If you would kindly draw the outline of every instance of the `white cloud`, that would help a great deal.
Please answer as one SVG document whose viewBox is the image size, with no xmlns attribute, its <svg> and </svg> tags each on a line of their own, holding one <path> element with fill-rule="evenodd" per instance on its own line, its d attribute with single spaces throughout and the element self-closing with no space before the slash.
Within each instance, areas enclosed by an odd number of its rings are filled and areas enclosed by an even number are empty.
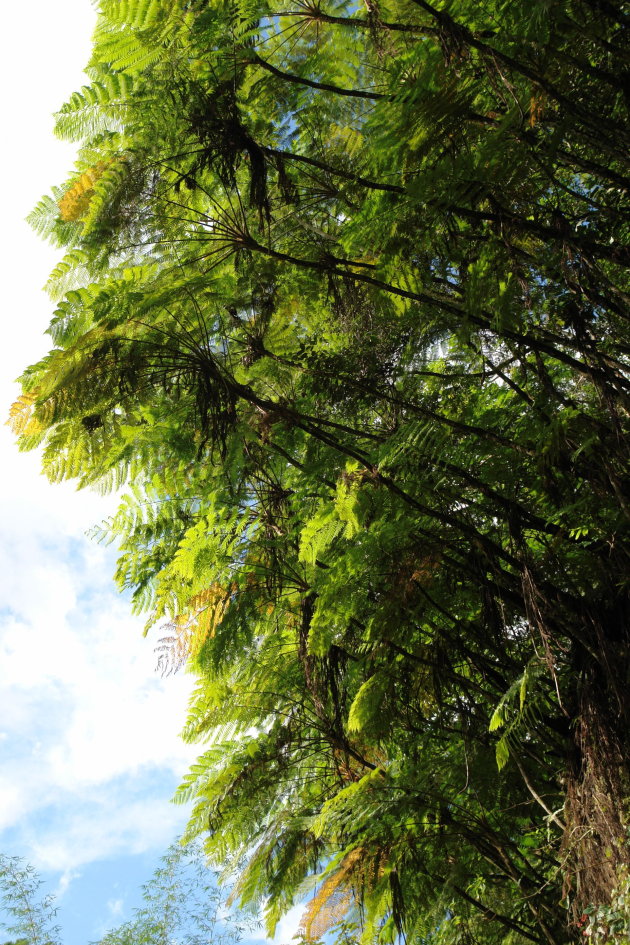
<svg viewBox="0 0 630 945">
<path fill-rule="evenodd" d="M 57 902 L 65 895 L 73 882 L 81 877 L 81 873 L 77 870 L 68 869 L 64 871 L 61 875 L 52 895 Z"/>
<path fill-rule="evenodd" d="M 289 945 L 297 934 L 300 926 L 305 907 L 305 904 L 299 904 L 292 907 L 280 921 L 277 926 L 275 935 L 272 941 L 272 945 Z"/>
<path fill-rule="evenodd" d="M 111 918 L 123 916 L 124 906 L 124 900 L 121 898 L 117 898 L 108 900 L 107 905 L 108 912 Z"/>
<path fill-rule="evenodd" d="M 112 583 L 114 553 L 84 537 L 87 529 L 110 514 L 114 500 L 75 490 L 72 484 L 50 485 L 38 472 L 38 456 L 18 454 L 7 430 L 0 432 L 0 695 L 0 849 L 11 839 L 12 851 L 30 857 L 40 867 L 71 870 L 84 863 L 113 854 L 165 847 L 182 821 L 182 812 L 169 809 L 168 794 L 196 753 L 177 737 L 184 720 L 191 679 L 183 675 L 162 680 L 156 675 L 153 642 L 142 638 L 142 620 L 130 616 L 129 603 L 117 595 Z M 139 782 L 148 771 L 168 780 L 162 800 L 143 804 L 138 801 Z M 116 779 L 126 779 L 124 786 L 111 787 Z M 116 797 L 116 810 L 109 803 L 108 793 Z M 29 825 L 39 816 L 37 832 Z"/>
<path fill-rule="evenodd" d="M 37 862 L 49 868 L 67 869 L 123 849 L 126 842 L 131 853 L 168 843 L 182 812 L 169 812 L 167 787 L 162 801 L 138 802 L 133 778 L 141 779 L 149 772 L 157 772 L 173 781 L 183 773 L 196 752 L 180 740 L 178 734 L 184 721 L 191 678 L 183 675 L 161 679 L 156 673 L 153 643 L 141 636 L 141 620 L 130 617 L 128 603 L 110 587 L 111 556 L 104 552 L 84 554 L 81 543 L 87 538 L 59 539 L 54 526 L 47 530 L 45 508 L 30 508 L 40 518 L 33 534 L 27 524 L 19 541 L 0 541 L 0 715 L 4 737 L 0 742 L 0 828 L 8 829 L 48 808 L 57 809 L 62 802 L 68 805 L 67 821 L 57 827 L 61 832 L 30 846 Z M 111 808 L 110 796 L 115 796 L 120 809 Z M 89 799 L 89 810 L 81 810 Z"/>
<path fill-rule="evenodd" d="M 182 825 L 183 812 L 169 803 L 166 797 L 152 798 L 142 797 L 129 801 L 129 784 L 119 786 L 109 784 L 89 801 L 83 801 L 74 812 L 70 812 L 71 801 L 77 802 L 76 797 L 67 799 L 67 808 L 44 833 L 30 836 L 29 857 L 38 870 L 72 871 L 98 860 L 145 853 L 151 850 L 164 851 Z"/>
<path fill-rule="evenodd" d="M 0 831 L 12 825 L 19 818 L 23 815 L 24 807 L 19 786 L 8 782 L 4 776 L 0 776 Z"/>
</svg>

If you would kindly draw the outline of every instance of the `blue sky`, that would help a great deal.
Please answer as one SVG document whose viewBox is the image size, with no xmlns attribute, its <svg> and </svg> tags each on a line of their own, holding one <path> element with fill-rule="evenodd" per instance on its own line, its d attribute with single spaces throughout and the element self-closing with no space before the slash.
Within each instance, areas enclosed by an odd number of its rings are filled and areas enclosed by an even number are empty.
<svg viewBox="0 0 630 945">
<path fill-rule="evenodd" d="M 0 852 L 24 857 L 43 875 L 48 891 L 57 894 L 64 943 L 76 945 L 92 941 L 128 917 L 139 902 L 139 886 L 149 878 L 159 858 L 184 824 L 185 812 L 168 801 L 195 752 L 177 737 L 184 720 L 191 681 L 184 673 L 164 680 L 155 673 L 155 641 L 142 638 L 142 620 L 131 616 L 127 602 L 116 593 L 111 580 L 114 563 L 112 551 L 86 539 L 85 532 L 111 512 L 113 499 L 76 491 L 71 484 L 51 486 L 39 473 L 37 455 L 18 453 L 7 427 L 0 429 Z M 81 71 L 88 58 L 94 15 L 89 0 L 32 0 L 27 4 L 10 3 L 3 11 L 2 87 L 4 144 L 0 149 L 3 182 L 1 247 L 3 340 L 0 350 L 0 414 L 5 416 L 16 393 L 13 379 L 48 348 L 45 332 L 52 307 L 41 289 L 56 259 L 56 252 L 39 241 L 23 220 L 40 196 L 65 177 L 73 158 L 72 148 L 53 139 L 51 115 L 85 79 Z M 277 934 L 276 942 L 290 942 L 300 910 L 294 910 Z"/>
</svg>

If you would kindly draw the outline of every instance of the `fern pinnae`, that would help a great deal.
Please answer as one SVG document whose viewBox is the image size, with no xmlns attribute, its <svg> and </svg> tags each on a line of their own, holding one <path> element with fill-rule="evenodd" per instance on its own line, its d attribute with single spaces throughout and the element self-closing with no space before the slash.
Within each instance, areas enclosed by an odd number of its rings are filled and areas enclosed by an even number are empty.
<svg viewBox="0 0 630 945">
<path fill-rule="evenodd" d="M 123 111 L 132 95 L 133 89 L 133 78 L 125 73 L 108 72 L 98 80 L 74 93 L 55 116 L 55 133 L 61 139 L 73 142 L 80 141 L 88 145 L 98 136 L 106 132 L 122 130 Z"/>
</svg>

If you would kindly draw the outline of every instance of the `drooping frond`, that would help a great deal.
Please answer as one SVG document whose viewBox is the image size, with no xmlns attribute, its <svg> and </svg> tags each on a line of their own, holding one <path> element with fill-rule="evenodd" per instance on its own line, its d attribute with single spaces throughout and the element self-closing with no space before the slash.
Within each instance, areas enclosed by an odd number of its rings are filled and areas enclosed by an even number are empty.
<svg viewBox="0 0 630 945">
<path fill-rule="evenodd" d="M 101 16 L 97 22 L 95 33 L 95 47 L 94 58 L 96 62 L 105 64 L 122 73 L 138 74 L 161 60 L 169 43 L 173 42 L 185 23 L 185 19 L 174 0 L 106 0 L 101 0 Z"/>
<path fill-rule="evenodd" d="M 65 222 L 75 222 L 84 218 L 89 210 L 91 200 L 94 195 L 96 183 L 102 176 L 106 168 L 106 162 L 99 162 L 98 164 L 84 172 L 63 195 L 58 202 L 60 217 Z"/>
<path fill-rule="evenodd" d="M 20 395 L 10 408 L 8 424 L 15 436 L 20 436 L 24 434 L 28 435 L 29 432 L 39 432 L 43 425 L 38 423 L 33 417 L 33 406 L 37 396 L 36 391 L 29 391 Z M 35 423 L 36 431 L 32 430 L 33 423 Z"/>
<path fill-rule="evenodd" d="M 224 616 L 230 600 L 230 595 L 219 584 L 214 584 L 191 597 L 186 612 L 177 616 L 173 621 L 163 625 L 162 630 L 171 634 L 161 638 L 156 649 L 158 655 L 158 669 L 164 676 L 181 668 L 189 659 L 194 660 L 208 637 L 213 637 Z M 153 616 L 150 620 L 150 626 L 156 621 Z"/>
<path fill-rule="evenodd" d="M 78 234 L 77 224 L 73 221 L 63 221 L 60 216 L 59 207 L 59 202 L 64 196 L 63 190 L 57 187 L 53 189 L 51 194 L 43 197 L 27 217 L 27 221 L 38 234 L 56 246 L 68 246 L 74 243 Z"/>
<path fill-rule="evenodd" d="M 106 132 L 119 130 L 123 124 L 126 108 L 131 107 L 133 80 L 129 74 L 108 71 L 100 79 L 74 93 L 55 116 L 55 134 L 64 140 L 89 142 L 96 136 Z"/>
<path fill-rule="evenodd" d="M 318 942 L 333 928 L 341 922 L 356 903 L 356 896 L 352 885 L 357 883 L 357 872 L 361 872 L 361 861 L 365 854 L 364 850 L 359 847 L 354 849 L 343 858 L 335 871 L 326 876 L 316 894 L 310 901 L 301 919 L 300 930 L 307 942 Z"/>
<path fill-rule="evenodd" d="M 52 301 L 58 301 L 71 291 L 90 281 L 89 271 L 87 265 L 89 260 L 87 254 L 82 249 L 75 249 L 66 254 L 52 270 L 45 287 Z M 53 340 L 57 343 L 54 335 Z"/>
</svg>

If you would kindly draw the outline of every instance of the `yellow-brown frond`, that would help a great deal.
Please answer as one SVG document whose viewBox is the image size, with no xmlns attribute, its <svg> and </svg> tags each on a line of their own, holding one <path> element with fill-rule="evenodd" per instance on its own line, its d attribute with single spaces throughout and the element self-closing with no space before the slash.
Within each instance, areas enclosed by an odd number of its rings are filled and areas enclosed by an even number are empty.
<svg viewBox="0 0 630 945">
<path fill-rule="evenodd" d="M 230 601 L 230 592 L 216 582 L 189 599 L 187 610 L 180 614 L 172 621 L 164 625 L 163 629 L 170 631 L 170 635 L 160 638 L 160 645 L 155 649 L 159 654 L 158 667 L 164 675 L 177 671 L 191 658 L 196 658 L 206 639 L 212 638 L 224 617 Z"/>
<path fill-rule="evenodd" d="M 216 630 L 225 615 L 230 599 L 229 593 L 221 585 L 214 583 L 192 598 L 189 604 L 189 619 L 195 628 L 190 641 L 190 657 L 195 657 L 208 637 L 214 637 Z"/>
<path fill-rule="evenodd" d="M 21 394 L 11 406 L 9 412 L 9 416 L 7 424 L 16 436 L 28 435 L 40 432 L 42 428 L 41 422 L 34 417 L 34 406 L 37 396 L 36 392 L 32 391 Z"/>
<path fill-rule="evenodd" d="M 93 167 L 84 172 L 72 187 L 68 189 L 58 203 L 61 218 L 65 222 L 74 222 L 81 219 L 86 213 L 89 207 L 90 201 L 94 193 L 94 186 L 105 170 L 108 162 L 101 161 Z"/>
<path fill-rule="evenodd" d="M 314 942 L 319 940 L 343 919 L 356 900 L 356 896 L 352 880 L 362 859 L 363 848 L 359 847 L 351 851 L 344 857 L 336 871 L 325 879 L 317 893 L 309 903 L 302 917 L 300 927 L 305 940 L 309 942 Z"/>
</svg>

